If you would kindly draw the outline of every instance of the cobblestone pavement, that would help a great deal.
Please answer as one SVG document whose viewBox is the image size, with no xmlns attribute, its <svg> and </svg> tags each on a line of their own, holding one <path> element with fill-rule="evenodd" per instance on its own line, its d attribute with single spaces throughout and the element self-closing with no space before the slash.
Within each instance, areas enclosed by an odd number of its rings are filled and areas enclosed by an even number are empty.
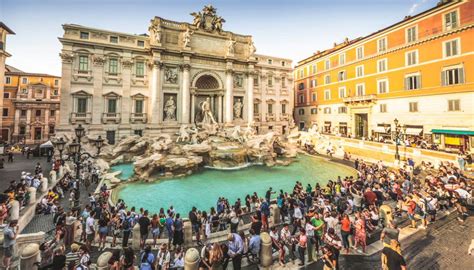
<svg viewBox="0 0 474 270">
<path fill-rule="evenodd" d="M 26 159 L 26 155 L 24 156 L 20 154 L 14 154 L 14 162 L 10 163 L 6 162 L 8 156 L 4 156 L 5 161 L 3 169 L 0 169 L 0 192 L 4 192 L 10 185 L 10 181 L 15 180 L 19 180 L 22 171 L 34 173 L 34 170 L 37 162 L 40 162 L 43 170 L 43 175 L 48 176 L 50 171 L 51 163 L 48 163 L 46 157 L 36 157 L 30 156 L 30 159 Z"/>
</svg>

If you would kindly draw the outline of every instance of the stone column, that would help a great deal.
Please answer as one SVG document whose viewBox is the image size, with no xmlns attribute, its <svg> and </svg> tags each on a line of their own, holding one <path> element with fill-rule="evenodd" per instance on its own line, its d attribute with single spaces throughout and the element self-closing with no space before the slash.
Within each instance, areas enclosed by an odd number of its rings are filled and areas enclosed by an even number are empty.
<svg viewBox="0 0 474 270">
<path fill-rule="evenodd" d="M 184 233 L 184 246 L 187 247 L 191 247 L 193 244 L 192 233 L 192 229 L 191 222 L 187 221 L 185 222 L 184 223 L 183 231 Z"/>
<path fill-rule="evenodd" d="M 35 243 L 31 243 L 22 249 L 20 257 L 20 269 L 37 270 L 38 266 L 34 264 L 41 261 L 39 248 L 39 244 Z"/>
<path fill-rule="evenodd" d="M 265 269 L 270 269 L 273 263 L 272 252 L 272 241 L 270 235 L 266 232 L 264 232 L 260 234 L 261 240 L 260 261 L 261 267 Z"/>
<path fill-rule="evenodd" d="M 139 250 L 140 248 L 140 227 L 138 223 L 133 227 L 132 232 L 132 248 L 135 250 Z"/>
<path fill-rule="evenodd" d="M 196 100 L 194 99 L 196 99 L 195 94 L 195 89 L 191 90 L 191 109 L 190 107 L 191 115 L 191 123 L 194 123 L 195 115 L 195 104 Z"/>
<path fill-rule="evenodd" d="M 153 64 L 151 83 L 150 106 L 150 123 L 153 124 L 158 124 L 159 120 L 159 105 L 158 101 L 160 96 L 161 82 L 160 74 L 161 74 L 162 63 L 156 60 L 155 60 Z"/>
<path fill-rule="evenodd" d="M 131 58 L 127 58 L 129 59 L 122 60 L 122 65 L 121 69 L 122 75 L 122 95 L 120 104 L 121 106 L 119 110 L 121 118 L 121 123 L 127 126 L 126 134 L 130 134 L 129 126 L 131 113 L 131 101 L 132 103 L 131 96 L 131 69 L 133 65 Z M 127 53 L 127 57 L 131 57 L 131 54 Z"/>
<path fill-rule="evenodd" d="M 15 108 L 15 115 L 13 135 L 14 138 L 18 138 L 19 132 L 19 127 L 20 117 L 21 109 L 19 108 Z"/>
<path fill-rule="evenodd" d="M 20 208 L 20 204 L 17 200 L 13 200 L 11 203 L 10 216 L 10 220 L 18 220 L 20 215 L 19 216 Z"/>
<path fill-rule="evenodd" d="M 190 66 L 189 64 L 185 64 L 180 66 L 182 70 L 183 74 L 182 83 L 182 90 L 181 119 L 182 123 L 186 123 L 186 124 L 190 122 L 190 90 Z"/>
<path fill-rule="evenodd" d="M 200 255 L 198 250 L 195 248 L 191 248 L 186 251 L 184 259 L 184 269 L 187 270 L 197 270 L 199 266 Z"/>
<path fill-rule="evenodd" d="M 30 139 L 31 131 L 31 113 L 32 113 L 30 108 L 28 108 L 27 111 L 26 120 L 25 137 L 25 142 L 28 139 Z"/>
<path fill-rule="evenodd" d="M 49 108 L 47 109 L 46 109 L 44 113 L 45 117 L 44 124 L 45 122 L 43 133 L 43 140 L 48 140 L 49 138 L 49 122 L 50 112 Z"/>
<path fill-rule="evenodd" d="M 104 53 L 103 48 L 96 48 L 93 56 L 91 56 L 92 59 L 90 67 L 91 68 L 92 82 L 93 86 L 92 99 L 88 99 L 88 106 L 92 105 L 91 109 L 87 108 L 87 112 L 91 112 L 92 116 L 92 124 L 99 128 L 103 130 L 104 126 L 102 125 L 102 121 L 103 113 L 106 112 L 106 106 L 104 106 L 105 101 L 103 89 L 104 65 L 108 65 L 107 59 Z"/>
<path fill-rule="evenodd" d="M 221 123 L 223 122 L 222 117 L 222 100 L 223 98 L 221 93 L 219 93 L 218 98 L 218 122 Z"/>
<path fill-rule="evenodd" d="M 63 131 L 70 125 L 69 121 L 72 113 L 74 104 L 73 99 L 71 96 L 71 84 L 73 68 L 73 61 L 74 57 L 72 53 L 72 45 L 69 45 L 70 51 L 65 49 L 59 54 L 62 60 L 61 79 L 60 111 L 62 116 L 59 123 L 56 117 L 56 123 L 60 125 L 59 129 Z"/>
<path fill-rule="evenodd" d="M 34 205 L 36 202 L 36 193 L 37 191 L 35 187 L 29 187 L 27 190 L 27 191 L 29 194 L 29 200 L 28 204 L 30 205 Z"/>
<path fill-rule="evenodd" d="M 109 269 L 109 265 L 108 262 L 112 256 L 113 255 L 112 252 L 107 251 L 105 252 L 104 252 L 98 257 L 97 262 L 97 269 L 100 270 L 105 270 Z"/>
<path fill-rule="evenodd" d="M 233 121 L 233 115 L 232 111 L 233 105 L 233 70 L 231 69 L 227 69 L 226 72 L 226 84 L 225 97 L 225 101 L 224 110 L 225 108 L 224 120 L 226 124 L 231 124 Z"/>
<path fill-rule="evenodd" d="M 247 84 L 247 120 L 249 124 L 253 123 L 254 111 L 254 104 L 253 106 L 254 101 L 253 92 L 254 91 L 253 88 L 254 84 L 253 83 L 253 73 L 251 72 L 248 73 Z"/>
</svg>

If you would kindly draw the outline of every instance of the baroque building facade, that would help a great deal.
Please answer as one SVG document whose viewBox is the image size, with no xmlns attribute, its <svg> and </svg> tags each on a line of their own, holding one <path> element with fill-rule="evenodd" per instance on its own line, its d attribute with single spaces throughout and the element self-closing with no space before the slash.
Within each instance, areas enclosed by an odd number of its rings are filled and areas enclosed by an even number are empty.
<svg viewBox="0 0 474 270">
<path fill-rule="evenodd" d="M 92 28 L 71 24 L 63 25 L 64 35 L 60 38 L 61 46 L 62 70 L 61 121 L 57 132 L 71 132 L 77 124 L 82 124 L 92 136 L 102 135 L 112 144 L 121 137 L 134 134 L 176 133 L 180 126 L 204 122 L 203 105 L 208 106 L 215 121 L 222 126 L 242 126 L 252 124 L 261 132 L 272 130 L 282 133 L 286 131 L 293 112 L 292 62 L 288 59 L 255 54 L 256 50 L 251 36 L 224 31 L 222 27 L 224 20 L 216 14 L 216 9 L 207 5 L 201 12 L 190 13 L 195 18 L 193 23 L 176 22 L 157 17 L 151 20 L 147 35 L 134 35 Z"/>
<path fill-rule="evenodd" d="M 32 73 L 25 72 L 8 65 L 6 65 L 5 76 L 5 82 L 3 98 L 3 107 L 2 111 L 3 115 L 2 132 L 4 140 L 10 143 L 22 143 L 30 145 L 43 143 L 55 135 L 56 126 L 59 122 L 60 104 L 60 77 L 48 74 Z"/>
<path fill-rule="evenodd" d="M 347 39 L 339 45 L 335 43 L 333 48 L 317 52 L 313 55 L 299 62 L 295 68 L 295 119 L 300 128 L 309 128 L 316 124 L 320 132 L 337 135 L 379 140 L 383 138 L 394 140 L 394 118 L 405 126 L 404 137 L 419 137 L 444 149 L 472 150 L 474 141 L 474 38 L 474 1 L 456 0 L 453 1 L 442 1 L 432 8 L 414 16 L 408 16 L 403 20 L 367 36 L 352 40 Z"/>
</svg>

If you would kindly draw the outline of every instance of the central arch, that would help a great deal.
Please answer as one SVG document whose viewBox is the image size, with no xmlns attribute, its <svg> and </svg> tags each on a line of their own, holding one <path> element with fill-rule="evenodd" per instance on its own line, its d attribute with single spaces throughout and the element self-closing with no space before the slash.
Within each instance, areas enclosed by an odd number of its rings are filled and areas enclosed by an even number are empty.
<svg viewBox="0 0 474 270">
<path fill-rule="evenodd" d="M 198 123 L 202 120 L 201 109 L 201 105 L 208 97 L 210 103 L 212 112 L 216 121 L 218 122 L 222 122 L 222 112 L 223 104 L 222 97 L 224 86 L 220 76 L 216 73 L 212 71 L 202 71 L 195 74 L 192 81 L 192 85 L 191 110 L 191 115 L 192 121 Z"/>
</svg>

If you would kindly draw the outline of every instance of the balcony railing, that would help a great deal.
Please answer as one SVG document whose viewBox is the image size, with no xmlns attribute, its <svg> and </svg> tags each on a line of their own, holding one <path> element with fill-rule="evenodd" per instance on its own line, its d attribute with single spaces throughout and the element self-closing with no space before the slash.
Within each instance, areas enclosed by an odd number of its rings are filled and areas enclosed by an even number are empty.
<svg viewBox="0 0 474 270">
<path fill-rule="evenodd" d="M 145 113 L 132 113 L 131 116 L 131 121 L 132 123 L 139 122 L 146 123 L 147 121 L 147 114 Z"/>
<path fill-rule="evenodd" d="M 90 124 L 92 119 L 92 114 L 89 112 L 84 113 L 72 112 L 71 115 L 70 122 L 73 124 L 80 123 L 78 122 L 83 123 Z"/>
<path fill-rule="evenodd" d="M 267 113 L 266 116 L 266 120 L 269 121 L 274 121 L 275 119 L 275 114 L 273 113 Z"/>
<path fill-rule="evenodd" d="M 376 95 L 372 94 L 370 95 L 357 96 L 351 97 L 347 97 L 343 98 L 343 101 L 346 103 L 366 102 L 370 102 L 376 100 Z"/>
<path fill-rule="evenodd" d="M 120 123 L 121 117 L 120 113 L 103 113 L 102 118 L 102 122 L 105 123 L 111 122 Z"/>
</svg>

